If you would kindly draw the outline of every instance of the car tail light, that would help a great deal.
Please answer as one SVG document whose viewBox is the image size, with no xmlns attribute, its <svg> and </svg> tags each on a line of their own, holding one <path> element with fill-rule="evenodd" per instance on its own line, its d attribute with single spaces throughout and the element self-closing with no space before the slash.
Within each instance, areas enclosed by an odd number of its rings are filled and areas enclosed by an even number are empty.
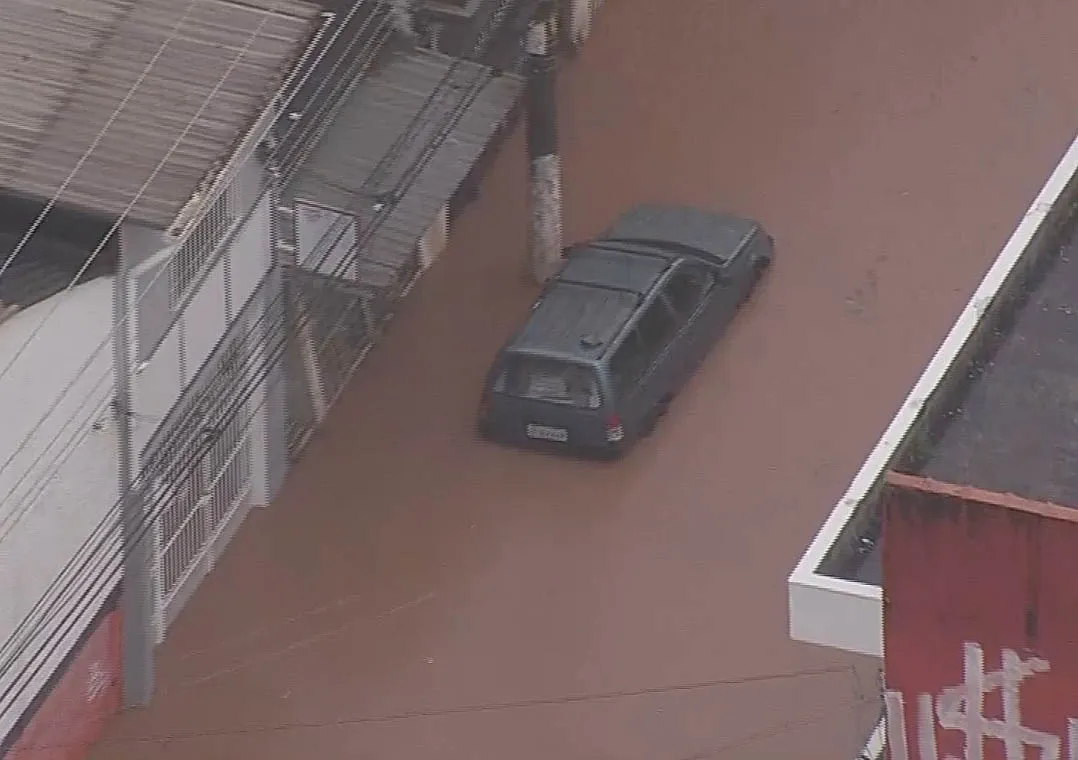
<svg viewBox="0 0 1078 760">
<path fill-rule="evenodd" d="M 624 438 L 624 431 L 619 415 L 612 415 L 607 422 L 606 429 L 606 440 L 610 443 L 621 442 Z"/>
</svg>

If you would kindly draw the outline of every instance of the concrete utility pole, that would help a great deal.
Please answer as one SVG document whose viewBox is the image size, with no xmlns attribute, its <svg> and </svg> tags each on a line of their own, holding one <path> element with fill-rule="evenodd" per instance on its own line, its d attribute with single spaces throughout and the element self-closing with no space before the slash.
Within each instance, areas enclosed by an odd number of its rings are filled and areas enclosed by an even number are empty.
<svg viewBox="0 0 1078 760">
<path fill-rule="evenodd" d="M 134 488 L 136 464 L 132 433 L 131 381 L 133 376 L 135 342 L 132 333 L 130 269 L 121 236 L 116 275 L 114 279 L 114 356 L 116 384 L 114 410 L 117 427 L 119 486 L 121 496 L 123 553 L 122 605 L 123 613 L 123 698 L 126 707 L 145 707 L 151 702 L 155 685 L 156 601 L 154 592 L 153 551 L 149 538 L 152 534 L 147 524 L 153 517 L 147 514 L 147 502 L 140 489 Z"/>
<path fill-rule="evenodd" d="M 556 3 L 548 1 L 541 3 L 529 25 L 525 42 L 525 51 L 528 57 L 525 108 L 527 139 L 531 169 L 531 220 L 529 242 L 529 253 L 532 273 L 537 282 L 543 283 L 555 272 L 561 261 L 562 249 L 562 192 L 561 169 L 557 140 L 556 85 Z"/>
</svg>

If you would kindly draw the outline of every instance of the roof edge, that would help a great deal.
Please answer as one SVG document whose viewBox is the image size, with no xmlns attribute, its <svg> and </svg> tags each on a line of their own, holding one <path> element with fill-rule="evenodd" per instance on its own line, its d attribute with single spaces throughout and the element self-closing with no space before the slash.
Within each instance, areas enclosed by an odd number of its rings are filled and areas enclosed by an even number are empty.
<svg viewBox="0 0 1078 760">
<path fill-rule="evenodd" d="M 898 488 L 960 499 L 965 502 L 991 507 L 995 507 L 1041 517 L 1073 523 L 1078 523 L 1078 509 L 1048 502 L 1029 499 L 1015 494 L 996 492 L 972 486 L 956 484 L 916 475 L 890 471 L 885 475 L 886 485 Z"/>
<path fill-rule="evenodd" d="M 312 53 L 318 46 L 334 18 L 334 14 L 325 12 L 314 2 L 300 0 L 299 4 L 307 6 L 310 10 L 308 21 L 309 30 L 306 41 L 296 49 L 284 72 L 279 85 L 267 99 L 262 109 L 237 138 L 233 148 L 218 167 L 211 168 L 200 182 L 200 188 L 195 191 L 165 230 L 166 235 L 176 241 L 186 236 L 231 183 L 248 160 L 252 158 L 313 68 L 296 81 Z"/>
<path fill-rule="evenodd" d="M 842 497 L 837 503 L 792 572 L 790 582 L 818 574 L 828 576 L 827 566 L 844 556 L 844 549 L 879 516 L 861 507 L 875 504 L 885 472 L 899 459 L 907 455 L 921 443 L 929 420 L 948 395 L 947 391 L 966 373 L 953 371 L 980 346 L 999 312 L 1028 272 L 1051 248 L 1051 243 L 1060 226 L 1070 218 L 1078 193 L 1078 140 L 1077 136 L 1071 143 L 1036 197 L 1025 212 L 997 257 Z"/>
</svg>

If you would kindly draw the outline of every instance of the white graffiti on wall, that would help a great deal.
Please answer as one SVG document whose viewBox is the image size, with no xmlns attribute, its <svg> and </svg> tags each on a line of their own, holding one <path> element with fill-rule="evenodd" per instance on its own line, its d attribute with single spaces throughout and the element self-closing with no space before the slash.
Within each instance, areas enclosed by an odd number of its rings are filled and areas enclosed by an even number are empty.
<svg viewBox="0 0 1078 760">
<path fill-rule="evenodd" d="M 89 667 L 89 673 L 87 679 L 85 695 L 87 703 L 91 703 L 101 697 L 105 692 L 113 683 L 113 677 L 105 665 L 98 661 L 93 661 Z"/>
<path fill-rule="evenodd" d="M 962 760 L 983 760 L 987 740 L 1000 742 L 1007 760 L 1060 760 L 1063 740 L 1059 734 L 1024 726 L 1020 699 L 1022 682 L 1049 671 L 1051 666 L 1046 660 L 1035 657 L 1023 659 L 1013 650 L 1003 648 L 999 670 L 986 672 L 983 648 L 976 643 L 965 643 L 964 648 L 964 683 L 943 689 L 935 699 L 929 693 L 917 696 L 916 744 L 918 760 L 939 760 L 936 728 L 961 732 L 965 738 Z M 911 760 L 905 720 L 905 706 L 903 693 L 889 690 L 884 693 L 887 718 L 888 738 L 891 760 Z M 1078 719 L 1069 718 L 1066 725 L 1068 759 L 1078 760 Z M 990 718 L 985 715 L 985 696 L 998 692 L 1002 708 L 1002 718 Z M 949 755 L 942 760 L 961 760 Z"/>
</svg>

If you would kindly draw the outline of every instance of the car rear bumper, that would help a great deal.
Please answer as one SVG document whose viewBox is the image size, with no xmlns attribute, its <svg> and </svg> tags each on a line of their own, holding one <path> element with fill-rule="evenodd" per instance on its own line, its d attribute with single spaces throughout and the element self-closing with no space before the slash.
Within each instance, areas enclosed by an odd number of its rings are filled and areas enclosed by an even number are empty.
<svg viewBox="0 0 1078 760">
<path fill-rule="evenodd" d="M 527 450 L 539 451 L 604 460 L 620 459 L 632 445 L 627 439 L 611 442 L 602 437 L 576 437 L 564 442 L 549 441 L 530 438 L 521 431 L 511 431 L 500 425 L 492 425 L 486 420 L 480 419 L 476 428 L 480 436 L 489 441 Z"/>
</svg>

